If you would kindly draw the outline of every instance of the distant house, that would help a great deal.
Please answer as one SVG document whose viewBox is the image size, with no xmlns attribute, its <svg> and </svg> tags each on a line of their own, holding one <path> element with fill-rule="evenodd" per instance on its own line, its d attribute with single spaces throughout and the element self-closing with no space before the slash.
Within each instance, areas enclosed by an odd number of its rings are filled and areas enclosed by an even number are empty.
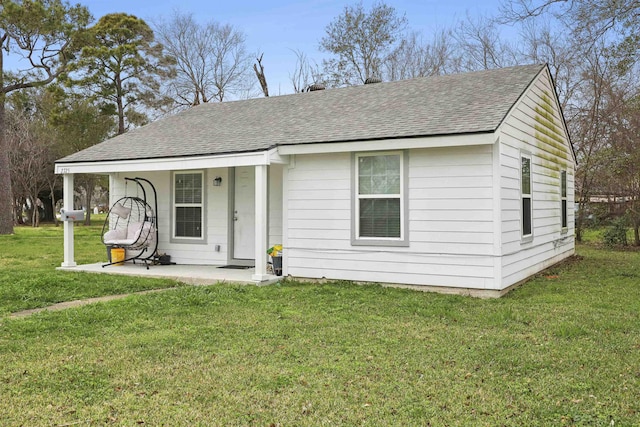
<svg viewBox="0 0 640 427">
<path fill-rule="evenodd" d="M 284 244 L 284 274 L 295 277 L 337 279 L 407 285 L 497 296 L 534 274 L 574 254 L 574 193 L 575 159 L 548 67 L 542 64 L 376 84 L 233 102 L 204 104 L 121 135 L 57 161 L 56 172 L 65 176 L 65 193 L 73 190 L 73 173 L 108 174 L 112 202 L 124 194 L 124 177 L 141 176 L 153 182 L 159 190 L 159 251 L 169 253 L 177 263 L 217 265 L 255 263 L 254 281 L 268 280 L 266 248 L 278 243 Z M 73 228 L 66 232 L 64 266 L 73 266 Z"/>
</svg>

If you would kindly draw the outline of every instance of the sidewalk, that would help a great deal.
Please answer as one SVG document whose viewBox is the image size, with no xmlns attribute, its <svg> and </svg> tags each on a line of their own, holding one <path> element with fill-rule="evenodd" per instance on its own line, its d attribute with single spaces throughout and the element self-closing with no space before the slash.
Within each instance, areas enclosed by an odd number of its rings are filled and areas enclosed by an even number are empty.
<svg viewBox="0 0 640 427">
<path fill-rule="evenodd" d="M 137 292 L 133 293 L 113 295 L 69 301 L 57 303 L 50 306 L 40 308 L 25 310 L 13 313 L 6 317 L 10 319 L 14 319 L 27 317 L 31 315 L 45 311 L 60 311 L 69 308 L 78 307 L 94 303 L 111 301 L 125 298 L 132 295 L 141 295 L 160 292 L 177 289 L 179 288 L 172 287 L 172 288 L 155 289 Z"/>
</svg>

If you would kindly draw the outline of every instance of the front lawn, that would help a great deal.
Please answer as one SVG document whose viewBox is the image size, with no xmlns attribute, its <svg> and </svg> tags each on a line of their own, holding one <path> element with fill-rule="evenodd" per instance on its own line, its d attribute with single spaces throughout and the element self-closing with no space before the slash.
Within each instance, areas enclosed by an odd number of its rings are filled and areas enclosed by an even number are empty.
<svg viewBox="0 0 640 427">
<path fill-rule="evenodd" d="M 503 298 L 487 300 L 345 283 L 303 284 L 292 282 L 264 287 L 223 285 L 189 287 L 12 320 L 0 319 L 0 425 L 116 425 L 315 426 L 319 425 L 502 426 L 626 426 L 640 423 L 640 253 L 608 251 L 582 245 L 577 249 L 581 257 L 543 274 Z M 72 294 L 97 286 L 103 276 L 85 275 Z M 49 288 L 74 274 L 50 276 Z M 127 287 L 141 279 L 119 278 Z"/>
<path fill-rule="evenodd" d="M 48 224 L 38 228 L 24 226 L 15 228 L 15 235 L 0 235 L 0 317 L 9 313 L 29 309 L 43 307 L 59 302 L 77 299 L 133 292 L 150 289 L 172 287 L 177 285 L 175 281 L 155 279 L 137 279 L 82 273 L 71 274 L 55 269 L 61 265 L 63 258 L 62 226 L 58 227 Z M 107 257 L 106 250 L 100 239 L 102 224 L 97 220 L 95 226 L 75 226 L 75 257 L 78 264 L 106 262 Z"/>
</svg>

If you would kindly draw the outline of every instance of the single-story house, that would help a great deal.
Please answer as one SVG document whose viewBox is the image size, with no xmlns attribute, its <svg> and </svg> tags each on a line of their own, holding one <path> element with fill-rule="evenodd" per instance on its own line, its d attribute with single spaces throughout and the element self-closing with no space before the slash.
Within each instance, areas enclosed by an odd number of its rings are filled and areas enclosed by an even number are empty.
<svg viewBox="0 0 640 427">
<path fill-rule="evenodd" d="M 249 263 L 255 266 L 255 282 L 269 280 L 267 248 L 275 244 L 283 244 L 283 275 L 311 279 L 336 279 L 406 285 L 430 289 L 501 294 L 513 286 L 574 253 L 574 183 L 576 159 L 547 65 L 526 65 L 494 70 L 380 83 L 265 98 L 200 105 L 110 139 L 57 161 L 56 173 L 64 175 L 65 206 L 71 210 L 74 173 L 108 174 L 111 203 L 123 195 L 126 177 L 144 177 L 158 188 L 159 251 L 170 255 L 177 264 L 218 265 Z M 73 250 L 73 223 L 65 223 L 64 267 L 75 266 Z"/>
</svg>

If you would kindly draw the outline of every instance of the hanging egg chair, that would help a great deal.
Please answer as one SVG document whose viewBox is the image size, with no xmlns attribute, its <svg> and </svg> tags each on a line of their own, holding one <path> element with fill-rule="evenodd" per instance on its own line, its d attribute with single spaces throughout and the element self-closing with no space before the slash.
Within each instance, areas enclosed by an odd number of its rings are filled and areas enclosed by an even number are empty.
<svg viewBox="0 0 640 427">
<path fill-rule="evenodd" d="M 102 242 L 106 245 L 109 252 L 113 248 L 119 248 L 124 249 L 126 255 L 124 259 L 112 260 L 102 266 L 104 267 L 129 261 L 142 261 L 148 270 L 149 262 L 157 255 L 158 238 L 157 219 L 156 215 L 157 209 L 157 194 L 155 188 L 151 182 L 143 178 L 125 178 L 125 196 L 117 200 L 109 210 L 102 229 Z M 138 193 L 142 192 L 142 197 L 126 195 L 129 181 L 136 182 Z M 145 184 L 152 190 L 154 207 L 148 202 Z"/>
</svg>

